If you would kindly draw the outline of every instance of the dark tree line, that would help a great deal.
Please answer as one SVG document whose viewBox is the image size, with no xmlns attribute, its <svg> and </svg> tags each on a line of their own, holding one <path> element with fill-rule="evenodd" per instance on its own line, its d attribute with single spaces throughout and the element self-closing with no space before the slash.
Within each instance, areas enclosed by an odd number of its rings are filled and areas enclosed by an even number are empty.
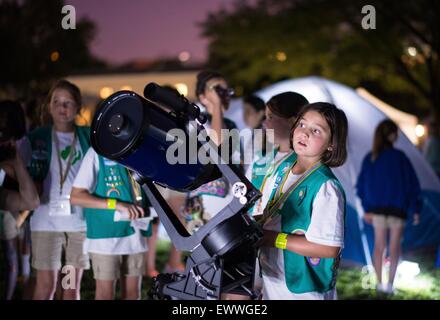
<svg viewBox="0 0 440 320">
<path fill-rule="evenodd" d="M 103 66 L 103 63 L 91 55 L 89 47 L 95 33 L 95 27 L 91 21 L 83 19 L 76 19 L 76 29 L 66 30 L 62 28 L 61 22 L 64 16 L 61 11 L 64 4 L 64 0 L 0 0 L 0 41 L 1 45 L 0 56 L 0 95 L 6 97 L 22 98 L 46 90 L 52 81 L 57 78 L 86 69 Z"/>
<path fill-rule="evenodd" d="M 419 114 L 431 111 L 440 119 L 440 14 L 440 2 L 435 0 L 333 0 L 260 0 L 249 5 L 246 1 L 236 1 L 235 10 L 212 13 L 201 25 L 203 35 L 210 40 L 209 51 L 209 65 L 226 73 L 235 85 L 243 88 L 244 92 L 250 92 L 269 83 L 287 78 L 311 75 L 318 75 L 336 80 L 352 86 L 364 86 L 375 94 L 405 110 Z M 361 13 L 365 4 L 374 6 L 376 13 L 376 29 L 364 30 L 361 23 L 366 14 Z"/>
</svg>

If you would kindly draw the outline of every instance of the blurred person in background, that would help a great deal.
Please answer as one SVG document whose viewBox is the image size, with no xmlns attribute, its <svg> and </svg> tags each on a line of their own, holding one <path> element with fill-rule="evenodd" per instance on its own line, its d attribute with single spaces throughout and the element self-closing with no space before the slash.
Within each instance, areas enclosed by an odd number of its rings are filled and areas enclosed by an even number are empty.
<svg viewBox="0 0 440 320">
<path fill-rule="evenodd" d="M 24 113 L 19 103 L 14 101 L 0 101 L 0 108 L 0 210 L 0 238 L 2 242 L 5 266 L 5 285 L 3 295 L 6 300 L 12 299 L 15 290 L 19 268 L 18 247 L 18 237 L 21 231 L 20 227 L 16 222 L 20 217 L 21 211 L 35 209 L 39 204 L 39 199 L 37 191 L 16 148 L 17 144 L 25 133 L 25 118 Z M 22 270 L 28 268 L 29 264 L 25 257 L 21 262 Z M 29 269 L 24 273 L 29 275 Z"/>
<path fill-rule="evenodd" d="M 379 124 L 375 131 L 372 150 L 364 158 L 356 186 L 358 195 L 361 200 L 365 213 L 364 217 L 367 223 L 373 224 L 375 237 L 374 244 L 373 264 L 375 269 L 377 280 L 377 290 L 388 293 L 393 293 L 393 285 L 401 253 L 401 244 L 403 232 L 407 218 L 412 215 L 414 224 L 418 224 L 421 207 L 420 195 L 421 191 L 420 184 L 414 169 L 407 156 L 400 150 L 393 147 L 398 137 L 398 127 L 393 121 L 386 119 Z M 390 265 L 388 283 L 383 284 L 382 269 L 385 251 L 389 247 Z M 390 236 L 388 241 L 388 231 Z"/>
<path fill-rule="evenodd" d="M 244 97 L 243 102 L 243 119 L 245 124 L 248 129 L 251 129 L 251 134 L 246 133 L 244 142 L 243 153 L 243 157 L 245 160 L 249 160 L 253 161 L 256 155 L 260 153 L 265 153 L 266 142 L 266 138 L 265 133 L 263 129 L 263 122 L 265 119 L 265 111 L 266 105 L 262 99 L 254 95 Z M 244 170 L 246 171 L 249 165 L 248 161 L 244 161 Z M 257 139 L 261 139 L 261 141 L 257 141 Z"/>
</svg>

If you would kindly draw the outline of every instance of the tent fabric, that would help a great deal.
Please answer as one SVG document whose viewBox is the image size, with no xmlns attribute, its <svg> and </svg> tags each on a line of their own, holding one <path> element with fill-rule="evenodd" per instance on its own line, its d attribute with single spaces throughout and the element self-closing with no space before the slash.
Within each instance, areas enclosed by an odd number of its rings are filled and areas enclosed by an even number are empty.
<svg viewBox="0 0 440 320">
<path fill-rule="evenodd" d="M 347 200 L 345 242 L 345 247 L 343 253 L 343 259 L 360 264 L 371 264 L 371 255 L 374 237 L 372 226 L 366 224 L 362 218 L 364 213 L 354 187 L 360 170 L 363 158 L 371 149 L 374 131 L 377 125 L 387 117 L 384 113 L 357 93 L 354 89 L 333 81 L 318 77 L 307 77 L 282 81 L 257 92 L 256 94 L 266 101 L 276 94 L 287 91 L 297 92 L 305 96 L 311 103 L 319 101 L 333 103 L 345 112 L 349 122 L 348 145 L 348 155 L 347 162 L 342 166 L 333 170 L 345 189 Z M 437 246 L 440 242 L 440 181 L 421 153 L 401 131 L 395 147 L 405 152 L 414 167 L 421 184 L 423 200 L 420 225 L 412 226 L 411 216 L 407 222 L 404 232 L 403 249 L 404 251 L 425 247 Z M 243 128 L 241 101 L 235 99 L 226 115 L 235 121 L 239 128 Z"/>
<path fill-rule="evenodd" d="M 418 118 L 415 116 L 397 109 L 382 101 L 363 88 L 357 88 L 356 92 L 380 110 L 384 112 L 390 119 L 394 121 L 405 134 L 413 144 L 417 144 L 418 140 L 415 129 L 418 123 Z"/>
</svg>

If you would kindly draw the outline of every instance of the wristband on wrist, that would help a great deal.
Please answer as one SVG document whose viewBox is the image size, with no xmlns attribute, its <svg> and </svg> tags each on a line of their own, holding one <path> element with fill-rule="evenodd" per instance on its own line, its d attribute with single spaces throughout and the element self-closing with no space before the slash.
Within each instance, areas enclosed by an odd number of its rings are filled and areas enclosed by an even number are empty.
<svg viewBox="0 0 440 320">
<path fill-rule="evenodd" d="M 284 233 L 278 233 L 278 234 L 275 241 L 275 247 L 280 249 L 285 250 L 287 246 L 287 238 L 288 234 Z"/>
<path fill-rule="evenodd" d="M 115 199 L 107 199 L 107 209 L 114 209 L 112 210 L 116 209 L 117 200 Z"/>
</svg>

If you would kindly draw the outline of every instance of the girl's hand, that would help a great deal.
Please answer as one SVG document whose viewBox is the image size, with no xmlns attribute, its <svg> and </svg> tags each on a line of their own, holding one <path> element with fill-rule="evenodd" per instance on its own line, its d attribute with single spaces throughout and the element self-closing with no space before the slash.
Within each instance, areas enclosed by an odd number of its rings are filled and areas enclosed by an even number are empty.
<svg viewBox="0 0 440 320">
<path fill-rule="evenodd" d="M 366 212 L 364 215 L 364 219 L 366 223 L 371 224 L 373 223 L 373 218 L 374 214 L 370 212 Z"/>
<path fill-rule="evenodd" d="M 204 105 L 206 109 L 209 114 L 214 115 L 218 112 L 222 112 L 223 108 L 221 100 L 217 93 L 207 96 L 201 97 L 200 102 Z"/>
<path fill-rule="evenodd" d="M 258 247 L 274 247 L 275 241 L 278 235 L 278 232 L 267 230 L 263 230 L 263 236 L 257 244 Z"/>
<path fill-rule="evenodd" d="M 142 207 L 133 204 L 122 202 L 118 202 L 116 208 L 116 210 L 123 212 L 128 214 L 130 220 L 134 220 L 144 216 L 144 211 Z"/>
</svg>

